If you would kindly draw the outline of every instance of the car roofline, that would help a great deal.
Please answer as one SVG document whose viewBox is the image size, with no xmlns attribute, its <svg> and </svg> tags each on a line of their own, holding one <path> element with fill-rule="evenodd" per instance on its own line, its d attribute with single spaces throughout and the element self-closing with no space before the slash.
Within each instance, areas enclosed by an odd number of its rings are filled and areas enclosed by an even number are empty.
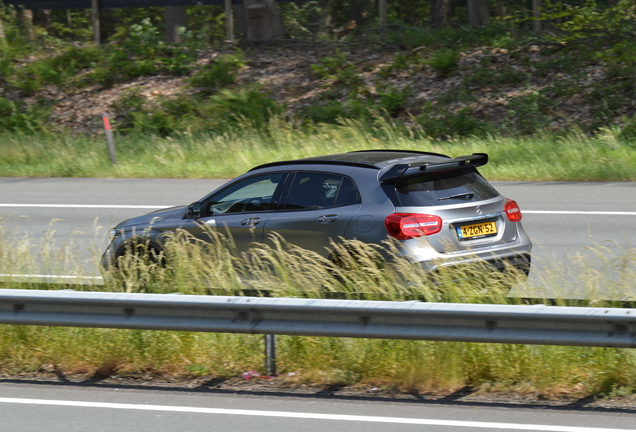
<svg viewBox="0 0 636 432">
<path fill-rule="evenodd" d="M 279 166 L 294 165 L 329 165 L 350 166 L 375 169 L 380 170 L 384 168 L 375 164 L 369 163 L 350 161 L 334 160 L 320 159 L 320 156 L 316 158 L 312 158 L 273 162 L 260 165 L 253 168 L 248 171 L 249 172 L 259 169 Z M 438 153 L 410 150 L 375 149 L 371 150 L 361 150 L 344 153 L 342 154 L 361 153 L 382 152 L 403 153 L 407 154 L 424 155 L 442 157 L 452 159 L 450 156 Z"/>
<path fill-rule="evenodd" d="M 247 171 L 250 172 L 258 169 L 278 166 L 295 165 L 329 165 L 352 166 L 358 167 L 369 168 L 380 170 L 381 168 L 373 164 L 363 163 L 359 162 L 341 161 L 317 160 L 312 160 L 298 159 L 300 160 L 295 160 L 275 162 L 265 164 L 257 166 Z"/>
<path fill-rule="evenodd" d="M 450 158 L 450 156 L 443 154 L 439 153 L 422 151 L 412 150 L 388 149 L 373 149 L 369 150 L 360 150 L 348 152 L 349 153 L 375 152 L 381 152 L 404 153 L 409 153 L 421 155 L 437 156 L 442 157 Z"/>
</svg>

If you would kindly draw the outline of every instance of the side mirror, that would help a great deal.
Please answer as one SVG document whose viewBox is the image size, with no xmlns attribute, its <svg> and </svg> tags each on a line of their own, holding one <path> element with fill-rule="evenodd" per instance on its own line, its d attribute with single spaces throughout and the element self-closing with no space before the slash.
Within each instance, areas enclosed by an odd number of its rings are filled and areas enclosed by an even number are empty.
<svg viewBox="0 0 636 432">
<path fill-rule="evenodd" d="M 197 219 L 201 217 L 201 203 L 199 202 L 194 202 L 188 207 L 187 216 L 188 218 L 192 218 Z"/>
</svg>

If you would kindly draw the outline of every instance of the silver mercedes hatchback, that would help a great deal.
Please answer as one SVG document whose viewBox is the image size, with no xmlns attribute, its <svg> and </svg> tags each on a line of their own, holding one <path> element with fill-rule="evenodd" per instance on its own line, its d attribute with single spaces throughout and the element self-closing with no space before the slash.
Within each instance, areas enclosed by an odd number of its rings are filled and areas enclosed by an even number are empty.
<svg viewBox="0 0 636 432">
<path fill-rule="evenodd" d="M 333 246 L 344 239 L 356 239 L 366 243 L 383 244 L 389 237 L 397 240 L 401 254 L 432 272 L 442 267 L 481 262 L 491 263 L 493 268 L 502 270 L 511 266 L 529 274 L 532 245 L 521 224 L 522 214 L 516 202 L 500 195 L 478 172 L 476 168 L 487 163 L 488 154 L 480 153 L 454 158 L 436 153 L 394 150 L 367 150 L 264 164 L 254 168 L 192 204 L 158 211 L 119 223 L 111 233 L 112 239 L 102 258 L 102 266 L 107 270 L 117 265 L 118 258 L 131 250 L 130 244 L 146 244 L 158 257 L 168 236 L 180 228 L 203 240 L 209 240 L 208 230 L 215 229 L 230 233 L 239 251 L 246 251 L 255 244 L 266 242 L 272 233 L 277 233 L 290 243 L 333 259 Z"/>
</svg>

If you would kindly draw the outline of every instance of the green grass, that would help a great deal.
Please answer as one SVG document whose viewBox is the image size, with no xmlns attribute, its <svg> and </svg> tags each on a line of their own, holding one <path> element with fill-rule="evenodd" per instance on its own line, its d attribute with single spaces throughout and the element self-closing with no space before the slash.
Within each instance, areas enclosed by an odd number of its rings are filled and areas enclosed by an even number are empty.
<svg viewBox="0 0 636 432">
<path fill-rule="evenodd" d="M 447 394 L 467 386 L 481 393 L 514 392 L 535 398 L 628 396 L 636 392 L 636 353 L 632 350 L 572 347 L 278 336 L 278 383 L 297 384 L 372 386 L 388 391 L 437 394 Z M 244 254 L 232 253 L 232 243 L 220 233 L 211 232 L 212 244 L 194 240 L 178 232 L 166 248 L 167 268 L 160 270 L 137 260 L 122 262 L 123 272 L 111 275 L 104 287 L 75 285 L 74 289 L 193 294 L 265 294 L 276 297 L 322 297 L 409 300 L 415 298 L 431 301 L 474 303 L 524 304 L 525 300 L 506 296 L 510 285 L 523 296 L 537 297 L 537 287 L 519 281 L 514 273 L 507 277 L 486 275 L 479 269 L 451 270 L 432 283 L 428 275 L 398 256 L 387 262 L 380 259 L 377 247 L 354 242 L 341 250 L 345 266 L 335 267 L 321 257 L 274 238 L 266 245 Z M 194 379 L 198 377 L 229 378 L 249 370 L 263 371 L 262 336 L 133 330 L 91 329 L 2 325 L 0 329 L 0 374 L 10 375 L 36 373 L 44 368 L 79 379 L 120 376 Z M 571 285 L 584 287 L 590 306 L 610 307 L 621 304 L 603 300 L 601 292 L 607 285 L 617 292 L 630 293 L 636 282 L 636 248 L 606 243 L 563 263 L 557 263 L 543 271 L 539 284 L 553 287 L 557 294 L 567 298 Z M 86 275 L 86 264 L 75 259 L 76 239 L 64 245 L 55 245 L 52 236 L 38 243 L 26 236 L 16 236 L 7 225 L 0 224 L 0 273 L 38 270 L 38 264 L 54 268 L 65 274 Z M 5 288 L 29 288 L 29 284 L 8 281 Z M 580 301 L 560 300 L 559 305 L 582 305 Z M 60 289 L 55 285 L 31 285 L 35 288 Z M 474 276 L 476 270 L 481 276 L 467 281 L 465 270 Z M 44 256 L 39 262 L 34 259 L 36 250 Z M 389 256 L 396 251 L 387 245 Z"/>
<path fill-rule="evenodd" d="M 532 137 L 517 138 L 493 136 L 482 138 L 451 139 L 441 141 L 428 138 L 417 129 L 410 129 L 381 120 L 374 128 L 354 121 L 345 121 L 340 125 L 295 126 L 274 118 L 264 128 L 256 129 L 248 124 L 219 135 L 203 135 L 181 134 L 176 137 L 163 138 L 150 135 L 115 136 L 118 166 L 111 166 L 104 137 L 100 135 L 91 137 L 59 134 L 29 136 L 18 134 L 3 134 L 0 138 L 0 172 L 4 176 L 33 177 L 37 176 L 52 177 L 232 178 L 261 163 L 364 149 L 401 149 L 440 152 L 454 157 L 475 152 L 488 152 L 491 162 L 480 170 L 488 180 L 581 181 L 636 181 L 636 154 L 634 141 L 627 139 L 621 131 L 608 129 L 593 137 L 578 133 L 563 135 L 546 134 Z"/>
</svg>

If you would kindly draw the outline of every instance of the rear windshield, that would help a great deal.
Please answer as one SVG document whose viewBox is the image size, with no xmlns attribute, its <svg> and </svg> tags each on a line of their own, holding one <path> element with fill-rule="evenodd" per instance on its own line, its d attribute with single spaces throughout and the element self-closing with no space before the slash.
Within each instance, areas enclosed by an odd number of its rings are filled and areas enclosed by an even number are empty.
<svg viewBox="0 0 636 432">
<path fill-rule="evenodd" d="M 435 206 L 486 200 L 499 196 L 498 192 L 473 168 L 442 172 L 424 173 L 407 177 L 399 178 L 396 185 L 396 196 L 400 206 Z"/>
</svg>

